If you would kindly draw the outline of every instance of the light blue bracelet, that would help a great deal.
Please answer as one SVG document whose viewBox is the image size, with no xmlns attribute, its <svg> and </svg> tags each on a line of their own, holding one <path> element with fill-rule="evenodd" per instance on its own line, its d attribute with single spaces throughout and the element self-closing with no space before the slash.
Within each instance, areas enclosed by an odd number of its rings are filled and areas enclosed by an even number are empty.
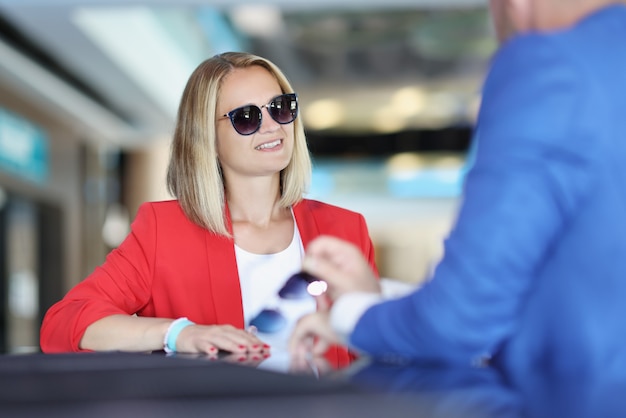
<svg viewBox="0 0 626 418">
<path fill-rule="evenodd" d="M 182 317 L 173 321 L 169 326 L 165 335 L 163 343 L 163 348 L 166 353 L 175 353 L 177 350 L 176 345 L 176 341 L 181 331 L 185 328 L 191 325 L 194 325 L 195 323 L 191 321 L 186 317 Z"/>
</svg>

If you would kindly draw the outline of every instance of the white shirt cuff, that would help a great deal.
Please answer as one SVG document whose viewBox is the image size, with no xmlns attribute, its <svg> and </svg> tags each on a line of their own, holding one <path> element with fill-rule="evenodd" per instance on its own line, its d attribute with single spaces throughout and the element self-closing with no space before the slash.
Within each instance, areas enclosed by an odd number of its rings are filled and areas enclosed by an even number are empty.
<svg viewBox="0 0 626 418">
<path fill-rule="evenodd" d="M 330 314 L 331 325 L 333 329 L 339 337 L 344 345 L 347 344 L 349 337 L 358 321 L 365 311 L 375 304 L 380 303 L 383 299 L 382 295 L 375 293 L 356 292 L 346 294 L 337 299 L 333 304 Z"/>
<path fill-rule="evenodd" d="M 331 326 L 345 346 L 348 342 L 349 338 L 361 316 L 372 306 L 385 300 L 397 298 L 404 296 L 418 288 L 417 285 L 386 278 L 381 278 L 380 282 L 382 294 L 365 292 L 357 292 L 344 294 L 334 302 L 330 314 Z"/>
<path fill-rule="evenodd" d="M 395 279 L 387 278 L 381 278 L 380 281 L 381 292 L 382 292 L 384 299 L 392 299 L 402 297 L 416 290 L 420 285 L 406 282 Z"/>
</svg>

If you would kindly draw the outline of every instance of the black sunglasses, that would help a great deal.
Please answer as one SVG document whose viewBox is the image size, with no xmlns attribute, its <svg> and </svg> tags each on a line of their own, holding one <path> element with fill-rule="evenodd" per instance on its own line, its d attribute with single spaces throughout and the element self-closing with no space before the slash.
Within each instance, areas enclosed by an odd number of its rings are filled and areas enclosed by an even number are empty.
<svg viewBox="0 0 626 418">
<path fill-rule="evenodd" d="M 260 129 L 262 121 L 262 108 L 267 108 L 269 114 L 278 124 L 288 124 L 292 122 L 296 119 L 298 112 L 297 94 L 293 93 L 287 93 L 275 97 L 267 104 L 260 107 L 252 104 L 246 105 L 235 109 L 221 116 L 224 118 L 229 118 L 234 129 L 241 135 L 250 135 L 256 132 Z"/>
<path fill-rule="evenodd" d="M 290 277 L 278 293 L 279 298 L 290 300 L 300 300 L 319 295 L 325 292 L 327 283 L 305 272 L 299 272 Z M 251 320 L 250 325 L 255 327 L 260 333 L 274 333 L 279 331 L 287 324 L 287 320 L 281 312 L 275 308 L 268 308 L 261 311 L 256 317 Z"/>
</svg>

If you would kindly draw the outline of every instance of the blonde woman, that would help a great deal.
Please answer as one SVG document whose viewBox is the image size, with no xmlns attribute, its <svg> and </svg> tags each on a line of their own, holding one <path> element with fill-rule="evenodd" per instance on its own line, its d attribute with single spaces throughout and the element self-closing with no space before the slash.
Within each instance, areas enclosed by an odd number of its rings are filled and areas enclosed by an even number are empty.
<svg viewBox="0 0 626 418">
<path fill-rule="evenodd" d="M 303 314 L 315 310 L 315 300 L 280 301 L 277 294 L 291 275 L 300 270 L 304 248 L 316 236 L 329 234 L 355 243 L 375 270 L 373 247 L 363 215 L 303 197 L 310 179 L 311 161 L 301 120 L 298 116 L 298 98 L 284 74 L 271 61 L 246 53 L 225 53 L 213 57 L 200 64 L 190 77 L 180 103 L 167 178 L 168 188 L 176 200 L 145 203 L 140 207 L 129 235 L 121 245 L 110 253 L 105 262 L 46 312 L 41 331 L 41 347 L 44 352 L 120 350 L 141 352 L 159 350 L 213 354 L 219 351 L 266 354 L 276 344 L 286 344 L 290 327 Z M 290 303 L 291 315 L 283 329 L 256 334 L 247 331 L 256 318 L 271 304 Z M 345 348 L 333 347 L 326 356 L 335 367 L 345 364 L 352 358 Z"/>
</svg>

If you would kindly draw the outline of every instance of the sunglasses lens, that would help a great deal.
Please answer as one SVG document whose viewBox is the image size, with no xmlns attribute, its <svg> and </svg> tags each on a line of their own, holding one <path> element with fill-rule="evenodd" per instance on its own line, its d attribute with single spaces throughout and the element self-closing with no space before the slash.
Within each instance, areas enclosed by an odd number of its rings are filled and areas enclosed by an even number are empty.
<svg viewBox="0 0 626 418">
<path fill-rule="evenodd" d="M 312 296 L 321 294 L 325 291 L 325 287 L 322 291 L 316 291 L 315 287 L 321 285 L 326 285 L 326 283 L 307 273 L 302 271 L 290 277 L 279 291 L 278 295 L 281 299 L 288 300 L 301 300 L 309 298 L 313 300 Z M 287 325 L 287 318 L 277 309 L 263 309 L 256 317 L 251 320 L 249 325 L 256 327 L 259 332 L 264 333 L 274 333 L 279 331 Z M 293 307 L 284 306 L 287 312 L 293 313 Z M 296 302 L 302 306 L 302 302 Z"/>
<path fill-rule="evenodd" d="M 261 124 L 261 110 L 256 106 L 251 105 L 242 107 L 235 110 L 229 114 L 234 129 L 241 135 L 248 135 L 252 134 L 258 130 Z"/>
<path fill-rule="evenodd" d="M 281 313 L 276 310 L 272 309 L 264 309 L 249 324 L 256 327 L 259 332 L 266 333 L 273 333 L 281 330 L 286 324 L 287 320 Z"/>
<path fill-rule="evenodd" d="M 280 290 L 278 294 L 282 299 L 302 299 L 310 296 L 307 290 L 309 283 L 308 278 L 305 273 L 300 273 L 296 274 L 288 279 L 284 286 Z"/>
<path fill-rule="evenodd" d="M 298 112 L 297 94 L 284 94 L 272 100 L 268 106 L 268 110 L 271 117 L 280 124 L 287 124 L 292 122 L 296 119 Z"/>
</svg>

